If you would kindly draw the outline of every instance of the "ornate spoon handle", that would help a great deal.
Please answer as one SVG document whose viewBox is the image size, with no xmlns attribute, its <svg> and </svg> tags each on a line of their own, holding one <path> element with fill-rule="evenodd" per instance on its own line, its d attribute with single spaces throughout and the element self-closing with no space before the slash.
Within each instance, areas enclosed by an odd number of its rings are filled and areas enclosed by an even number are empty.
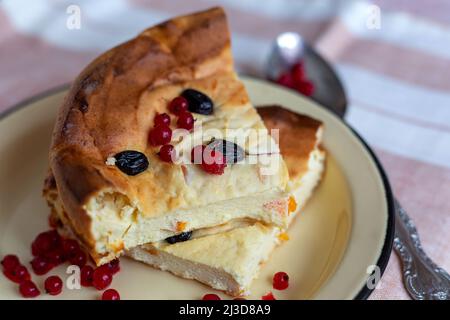
<svg viewBox="0 0 450 320">
<path fill-rule="evenodd" d="M 402 262 L 404 283 L 408 292 L 414 300 L 450 300 L 450 276 L 445 270 L 437 266 L 426 254 L 422 248 L 417 230 L 412 221 L 396 199 L 395 201 L 396 209 L 394 247 Z"/>
</svg>

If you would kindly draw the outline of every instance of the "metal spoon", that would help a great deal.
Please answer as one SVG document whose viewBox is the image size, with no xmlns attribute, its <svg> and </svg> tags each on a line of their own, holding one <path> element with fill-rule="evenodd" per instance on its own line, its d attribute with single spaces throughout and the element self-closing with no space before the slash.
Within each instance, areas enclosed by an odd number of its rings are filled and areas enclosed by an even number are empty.
<svg viewBox="0 0 450 320">
<path fill-rule="evenodd" d="M 279 34 L 273 43 L 272 51 L 265 71 L 268 78 L 274 80 L 283 72 L 287 70 L 295 63 L 302 59 L 305 65 L 308 77 L 316 84 L 316 91 L 311 98 L 343 118 L 347 108 L 347 100 L 343 86 L 332 67 L 310 46 L 306 43 L 298 33 L 292 32 Z M 396 210 L 394 248 L 402 262 L 404 284 L 411 297 L 417 300 L 450 300 L 450 276 L 445 270 L 437 266 L 424 252 L 420 242 L 418 233 L 411 219 L 395 198 L 395 206 Z"/>
<path fill-rule="evenodd" d="M 266 76 L 272 80 L 276 80 L 281 73 L 287 70 L 295 63 L 302 59 L 309 79 L 314 83 L 321 85 L 316 86 L 312 99 L 324 106 L 341 117 L 345 115 L 347 104 L 347 100 L 343 86 L 336 73 L 328 62 L 321 57 L 313 48 L 306 43 L 298 33 L 292 32 L 288 32 L 278 35 L 273 44 L 266 70 Z"/>
</svg>

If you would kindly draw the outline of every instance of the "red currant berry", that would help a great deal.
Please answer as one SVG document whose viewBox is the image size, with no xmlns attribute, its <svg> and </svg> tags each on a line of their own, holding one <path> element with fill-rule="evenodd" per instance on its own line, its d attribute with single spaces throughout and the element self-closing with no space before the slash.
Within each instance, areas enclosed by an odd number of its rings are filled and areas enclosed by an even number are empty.
<svg viewBox="0 0 450 320">
<path fill-rule="evenodd" d="M 293 88 L 295 84 L 292 75 L 289 73 L 282 73 L 277 80 L 277 83 L 281 85 L 289 88 Z"/>
<path fill-rule="evenodd" d="M 218 295 L 214 294 L 205 294 L 202 298 L 202 300 L 221 300 L 221 299 Z"/>
<path fill-rule="evenodd" d="M 60 277 L 56 276 L 51 276 L 46 279 L 44 284 L 46 292 L 51 295 L 57 295 L 61 293 L 63 287 L 63 283 Z"/>
<path fill-rule="evenodd" d="M 299 63 L 294 64 L 291 69 L 291 72 L 293 80 L 295 84 L 302 82 L 304 80 L 305 74 L 304 70 L 303 65 L 300 61 Z"/>
<path fill-rule="evenodd" d="M 220 175 L 224 173 L 224 170 L 226 166 L 225 158 L 222 153 L 216 150 L 206 148 L 204 151 L 203 160 L 201 166 L 202 169 L 206 172 L 210 174 Z"/>
<path fill-rule="evenodd" d="M 54 266 L 56 266 L 66 261 L 66 257 L 62 251 L 62 249 L 56 249 L 46 254 L 45 255 L 44 257 Z"/>
<path fill-rule="evenodd" d="M 58 231 L 53 229 L 46 232 L 46 233 L 50 238 L 55 247 L 59 246 L 61 243 L 62 239 L 58 232 L 56 232 Z"/>
<path fill-rule="evenodd" d="M 19 287 L 19 290 L 22 296 L 26 298 L 32 298 L 36 297 L 40 295 L 40 292 L 36 285 L 31 281 L 29 280 L 22 282 Z"/>
<path fill-rule="evenodd" d="M 262 300 L 276 300 L 276 298 L 274 296 L 272 292 L 268 292 L 266 295 L 262 296 Z"/>
<path fill-rule="evenodd" d="M 42 257 L 36 257 L 31 261 L 31 265 L 33 270 L 36 275 L 43 275 L 50 271 L 53 267 L 53 266 L 46 258 Z"/>
<path fill-rule="evenodd" d="M 42 255 L 53 249 L 53 244 L 51 239 L 48 234 L 44 233 L 40 233 L 35 239 L 32 243 L 32 252 L 33 256 L 37 256 Z"/>
<path fill-rule="evenodd" d="M 169 144 L 166 144 L 161 147 L 159 152 L 158 154 L 160 158 L 162 161 L 172 163 L 175 158 L 175 151 L 173 146 Z"/>
<path fill-rule="evenodd" d="M 273 279 L 273 288 L 279 290 L 285 290 L 289 285 L 289 277 L 287 273 L 283 272 L 278 272 L 274 274 Z"/>
<path fill-rule="evenodd" d="M 120 260 L 118 259 L 116 259 L 111 261 L 107 264 L 109 269 L 109 270 L 113 275 L 119 272 L 120 270 Z"/>
<path fill-rule="evenodd" d="M 169 111 L 176 115 L 179 115 L 181 112 L 189 110 L 188 109 L 188 102 L 185 97 L 179 96 L 175 98 L 169 103 Z"/>
<path fill-rule="evenodd" d="M 13 270 L 18 266 L 20 265 L 20 262 L 17 256 L 15 255 L 5 255 L 1 262 L 4 270 L 9 271 Z"/>
<path fill-rule="evenodd" d="M 102 300 L 120 300 L 120 296 L 118 292 L 114 289 L 107 289 L 107 290 L 103 292 L 102 296 Z"/>
<path fill-rule="evenodd" d="M 50 231 L 44 232 L 39 234 L 35 239 L 32 244 L 32 254 L 35 256 L 43 255 L 56 248 L 59 246 L 61 239 L 59 235 L 56 230 L 52 230 Z"/>
<path fill-rule="evenodd" d="M 95 269 L 93 273 L 93 286 L 98 290 L 102 290 L 106 288 L 111 284 L 112 280 L 112 275 L 107 265 L 103 265 Z"/>
<path fill-rule="evenodd" d="M 80 249 L 74 253 L 73 254 L 69 259 L 69 260 L 72 265 L 76 265 L 80 267 L 80 268 L 84 266 L 87 262 L 87 258 L 85 253 Z"/>
<path fill-rule="evenodd" d="M 216 150 L 203 145 L 198 145 L 191 150 L 191 162 L 195 164 L 200 164 L 201 168 L 206 172 L 212 174 L 220 175 L 224 173 L 224 170 L 226 166 L 225 156 L 220 152 Z"/>
<path fill-rule="evenodd" d="M 194 125 L 194 119 L 193 115 L 189 112 L 181 112 L 177 121 L 177 124 L 178 128 L 182 128 L 187 130 L 190 131 L 193 129 Z"/>
<path fill-rule="evenodd" d="M 62 249 L 66 257 L 70 257 L 81 249 L 77 241 L 72 239 L 64 239 L 62 242 Z"/>
<path fill-rule="evenodd" d="M 172 137 L 172 130 L 167 126 L 157 126 L 150 130 L 149 135 L 149 141 L 152 146 L 164 145 L 169 143 Z"/>
<path fill-rule="evenodd" d="M 298 91 L 306 96 L 311 96 L 314 92 L 315 88 L 313 83 L 312 82 L 308 80 L 305 80 L 303 81 L 297 85 L 296 84 L 296 88 Z"/>
<path fill-rule="evenodd" d="M 17 265 L 13 270 L 4 270 L 4 275 L 10 280 L 14 282 L 19 284 L 23 282 L 31 279 L 31 277 L 26 267 L 21 265 Z"/>
<path fill-rule="evenodd" d="M 87 287 L 92 286 L 93 276 L 94 269 L 91 266 L 87 265 L 86 265 L 81 268 L 80 276 L 81 280 L 81 285 L 85 287 Z"/>
<path fill-rule="evenodd" d="M 154 126 L 169 126 L 171 121 L 170 117 L 167 113 L 163 113 L 161 114 L 157 114 L 154 118 Z"/>
</svg>

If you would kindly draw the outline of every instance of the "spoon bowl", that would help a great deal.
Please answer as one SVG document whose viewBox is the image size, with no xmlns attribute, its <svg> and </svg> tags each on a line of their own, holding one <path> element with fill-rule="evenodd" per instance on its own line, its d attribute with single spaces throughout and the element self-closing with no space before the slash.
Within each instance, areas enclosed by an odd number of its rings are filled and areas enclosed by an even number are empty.
<svg viewBox="0 0 450 320">
<path fill-rule="evenodd" d="M 275 81 L 281 73 L 288 71 L 296 62 L 303 61 L 308 79 L 312 81 L 315 86 L 315 90 L 311 98 L 339 116 L 344 118 L 347 108 L 347 99 L 343 85 L 333 68 L 324 58 L 297 33 L 293 32 L 286 32 L 277 36 L 272 45 L 272 48 L 265 71 L 268 78 Z"/>
</svg>

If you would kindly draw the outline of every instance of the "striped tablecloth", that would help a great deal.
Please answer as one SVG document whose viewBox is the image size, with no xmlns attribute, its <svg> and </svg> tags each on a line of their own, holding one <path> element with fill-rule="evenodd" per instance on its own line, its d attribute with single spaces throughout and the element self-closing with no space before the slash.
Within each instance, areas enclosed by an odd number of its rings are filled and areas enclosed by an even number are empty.
<svg viewBox="0 0 450 320">
<path fill-rule="evenodd" d="M 280 32 L 291 30 L 299 32 L 335 64 L 348 92 L 350 103 L 347 119 L 373 147 L 386 169 L 395 193 L 414 220 L 421 234 L 424 247 L 434 260 L 449 271 L 450 264 L 450 2 L 445 0 L 416 0 L 342 1 L 330 0 L 308 1 L 282 0 L 227 0 L 223 1 L 203 0 L 99 0 L 93 1 L 73 0 L 69 1 L 41 0 L 2 0 L 0 4 L 0 112 L 23 99 L 50 88 L 71 81 L 84 66 L 99 53 L 133 36 L 146 27 L 174 16 L 218 5 L 225 7 L 231 23 L 234 53 L 237 66 L 241 72 L 261 76 L 272 38 Z M 408 299 L 402 284 L 398 257 L 392 255 L 380 289 L 375 290 L 370 299 Z M 68 21 L 80 9 L 80 29 L 73 20 Z"/>
</svg>

